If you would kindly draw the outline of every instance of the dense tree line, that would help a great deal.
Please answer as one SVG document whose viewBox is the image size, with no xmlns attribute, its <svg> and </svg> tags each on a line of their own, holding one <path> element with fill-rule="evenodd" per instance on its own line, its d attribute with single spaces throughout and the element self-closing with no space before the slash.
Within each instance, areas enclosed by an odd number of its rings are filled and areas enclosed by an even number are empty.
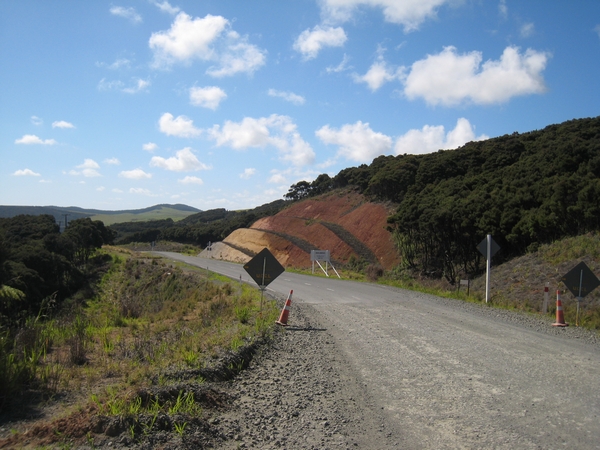
<svg viewBox="0 0 600 450">
<path fill-rule="evenodd" d="M 107 243 L 111 243 L 115 234 L 105 227 L 102 222 L 84 218 L 72 220 L 62 234 L 52 215 L 20 215 L 12 218 L 0 218 L 0 327 L 16 325 L 19 321 L 39 312 L 44 302 L 59 303 L 82 287 L 86 282 L 86 269 L 96 249 Z"/>
<path fill-rule="evenodd" d="M 174 222 L 170 219 L 158 221 L 138 222 L 132 222 L 110 225 L 110 229 L 116 232 L 116 244 L 125 244 L 135 242 L 148 242 L 164 240 L 198 245 L 204 247 L 210 242 L 221 241 L 233 231 L 239 228 L 246 228 L 260 218 L 275 214 L 289 203 L 281 199 L 250 210 L 234 211 L 229 211 L 223 208 L 204 211 L 191 215 L 178 222 Z"/>
<path fill-rule="evenodd" d="M 351 186 L 375 200 L 395 202 L 398 206 L 396 213 L 388 219 L 404 264 L 436 276 L 444 276 L 453 283 L 459 275 L 477 273 L 481 268 L 482 257 L 475 247 L 489 233 L 503 247 L 498 259 L 507 259 L 534 249 L 543 243 L 600 229 L 600 117 L 570 121 L 528 133 L 507 135 L 479 142 L 471 142 L 458 149 L 423 155 L 380 156 L 369 165 L 345 169 L 332 178 L 321 175 L 313 183 L 302 182 L 292 185 L 286 197 L 293 200 L 319 195 L 325 185 L 330 189 Z"/>
</svg>

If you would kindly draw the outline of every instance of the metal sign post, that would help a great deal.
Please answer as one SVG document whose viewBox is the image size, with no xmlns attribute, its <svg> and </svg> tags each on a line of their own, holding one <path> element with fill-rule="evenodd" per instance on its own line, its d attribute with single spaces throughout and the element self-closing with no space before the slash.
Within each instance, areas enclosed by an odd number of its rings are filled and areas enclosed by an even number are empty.
<svg viewBox="0 0 600 450">
<path fill-rule="evenodd" d="M 265 248 L 243 266 L 246 271 L 257 284 L 261 291 L 261 310 L 262 312 L 263 297 L 266 286 L 276 279 L 285 269 L 268 249 Z"/>
<path fill-rule="evenodd" d="M 500 248 L 500 246 L 493 240 L 491 235 L 488 234 L 485 239 L 481 241 L 477 247 L 480 252 L 485 256 L 487 261 L 486 266 L 486 303 L 488 303 L 490 296 L 490 287 L 491 265 L 491 259 Z"/>
<path fill-rule="evenodd" d="M 576 326 L 578 326 L 578 320 L 580 304 L 584 297 L 597 287 L 600 285 L 600 281 L 584 262 L 580 262 L 578 265 L 561 278 L 561 280 L 576 298 L 577 303 Z"/>
</svg>

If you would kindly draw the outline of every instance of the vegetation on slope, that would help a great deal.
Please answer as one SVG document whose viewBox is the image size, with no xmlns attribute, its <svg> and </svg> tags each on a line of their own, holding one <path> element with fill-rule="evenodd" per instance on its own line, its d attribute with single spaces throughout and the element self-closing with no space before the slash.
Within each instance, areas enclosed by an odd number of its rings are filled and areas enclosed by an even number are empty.
<svg viewBox="0 0 600 450">
<path fill-rule="evenodd" d="M 273 301 L 261 302 L 259 293 L 255 288 L 230 281 L 200 269 L 168 265 L 157 258 L 146 257 L 119 248 L 108 248 L 102 253 L 110 257 L 111 264 L 92 295 L 83 297 L 68 309 L 33 318 L 15 332 L 4 332 L 0 344 L 0 413 L 0 420 L 34 414 L 41 400 L 59 393 L 70 397 L 78 407 L 68 420 L 59 420 L 47 429 L 39 429 L 39 434 L 56 441 L 88 436 L 88 440 L 95 433 L 129 433 L 131 443 L 143 442 L 155 427 L 174 434 L 194 433 L 201 425 L 205 380 L 228 380 L 247 365 L 259 339 L 263 339 L 272 328 L 278 312 Z M 10 446 L 35 437 L 35 429 L 26 435 L 16 433 L 10 440 Z"/>
</svg>

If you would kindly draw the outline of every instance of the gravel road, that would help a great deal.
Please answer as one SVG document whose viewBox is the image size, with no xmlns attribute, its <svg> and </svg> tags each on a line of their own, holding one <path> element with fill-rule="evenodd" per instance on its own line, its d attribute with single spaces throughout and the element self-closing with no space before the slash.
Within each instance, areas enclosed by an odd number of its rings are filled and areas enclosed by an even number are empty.
<svg viewBox="0 0 600 450">
<path fill-rule="evenodd" d="M 226 439 L 219 448 L 287 448 L 291 449 L 366 448 L 454 449 L 459 448 L 532 449 L 561 448 L 600 449 L 600 341 L 597 335 L 575 327 L 557 328 L 537 316 L 519 314 L 418 293 L 362 283 L 343 282 L 285 273 L 279 286 L 273 283 L 281 298 L 290 284 L 295 286 L 289 326 L 277 333 L 272 345 L 263 349 L 247 370 L 223 387 L 233 398 L 229 409 L 210 418 Z"/>
</svg>

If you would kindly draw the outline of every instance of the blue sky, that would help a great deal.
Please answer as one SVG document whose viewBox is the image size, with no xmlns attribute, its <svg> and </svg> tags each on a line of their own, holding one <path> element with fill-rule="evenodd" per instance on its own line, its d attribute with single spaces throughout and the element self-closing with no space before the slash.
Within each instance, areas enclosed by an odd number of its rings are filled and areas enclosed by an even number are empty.
<svg viewBox="0 0 600 450">
<path fill-rule="evenodd" d="M 561 1 L 471 0 L 188 0 L 65 1 L 1 0 L 0 11 L 0 204 L 77 206 L 110 210 L 141 208 L 161 203 L 184 203 L 203 210 L 223 207 L 230 210 L 251 208 L 283 197 L 293 183 L 365 163 L 380 155 L 419 154 L 455 148 L 469 141 L 534 130 L 570 119 L 600 116 L 600 2 L 596 0 Z"/>
</svg>

